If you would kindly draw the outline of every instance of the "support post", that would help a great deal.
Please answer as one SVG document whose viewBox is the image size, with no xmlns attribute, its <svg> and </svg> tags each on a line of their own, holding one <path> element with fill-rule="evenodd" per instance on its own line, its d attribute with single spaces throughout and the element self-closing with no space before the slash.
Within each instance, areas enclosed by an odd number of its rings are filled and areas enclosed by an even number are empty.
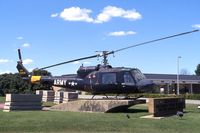
<svg viewBox="0 0 200 133">
<path fill-rule="evenodd" d="M 180 93 L 179 88 L 179 60 L 181 57 L 182 56 L 178 56 L 177 59 L 177 95 L 181 94 Z"/>
<path fill-rule="evenodd" d="M 190 93 L 193 94 L 193 84 L 191 82 L 190 87 Z"/>
</svg>

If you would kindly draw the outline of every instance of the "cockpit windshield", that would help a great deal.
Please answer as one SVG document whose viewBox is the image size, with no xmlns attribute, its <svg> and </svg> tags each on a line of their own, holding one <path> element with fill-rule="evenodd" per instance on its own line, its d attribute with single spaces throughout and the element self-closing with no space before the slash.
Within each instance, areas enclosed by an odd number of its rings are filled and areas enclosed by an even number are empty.
<svg viewBox="0 0 200 133">
<path fill-rule="evenodd" d="M 139 81 L 146 78 L 141 72 L 141 71 L 137 69 L 133 69 L 132 71 L 131 69 L 132 76 L 136 79 L 134 80 Z"/>
</svg>

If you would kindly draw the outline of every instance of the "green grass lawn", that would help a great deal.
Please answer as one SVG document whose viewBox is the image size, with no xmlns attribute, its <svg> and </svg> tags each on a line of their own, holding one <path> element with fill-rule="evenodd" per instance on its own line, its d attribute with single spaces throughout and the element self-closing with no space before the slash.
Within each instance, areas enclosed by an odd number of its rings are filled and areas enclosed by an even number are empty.
<svg viewBox="0 0 200 133">
<path fill-rule="evenodd" d="M 84 132 L 113 132 L 148 133 L 189 133 L 187 132 L 196 133 L 200 133 L 200 127 L 199 125 L 200 121 L 200 113 L 197 109 L 195 105 L 187 105 L 183 119 L 181 119 L 176 116 L 168 117 L 160 120 L 146 119 L 141 119 L 140 117 L 148 114 L 146 105 L 138 105 L 131 108 L 128 113 L 131 117 L 129 120 L 126 116 L 127 113 L 80 113 L 70 112 L 48 111 L 26 111 L 10 112 L 8 113 L 0 111 L 0 132 L 20 132 L 18 133 L 25 132 Z"/>
</svg>

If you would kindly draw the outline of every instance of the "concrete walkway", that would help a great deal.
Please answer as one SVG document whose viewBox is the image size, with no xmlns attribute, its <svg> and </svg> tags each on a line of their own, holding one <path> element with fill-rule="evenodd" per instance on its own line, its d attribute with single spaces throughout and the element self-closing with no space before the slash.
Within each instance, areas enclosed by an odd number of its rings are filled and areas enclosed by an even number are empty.
<svg viewBox="0 0 200 133">
<path fill-rule="evenodd" d="M 200 105 L 200 100 L 187 100 L 186 98 L 186 104 L 191 104 Z"/>
<path fill-rule="evenodd" d="M 0 109 L 3 109 L 4 107 L 4 103 L 0 103 Z"/>
</svg>

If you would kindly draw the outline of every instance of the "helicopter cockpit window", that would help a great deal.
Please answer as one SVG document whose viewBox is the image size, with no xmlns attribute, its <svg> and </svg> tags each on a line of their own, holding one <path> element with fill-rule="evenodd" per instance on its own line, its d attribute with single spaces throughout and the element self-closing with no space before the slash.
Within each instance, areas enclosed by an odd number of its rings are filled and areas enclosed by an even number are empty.
<svg viewBox="0 0 200 133">
<path fill-rule="evenodd" d="M 125 72 L 124 75 L 124 83 L 128 85 L 131 85 L 135 84 L 133 79 L 130 73 L 129 72 Z"/>
<path fill-rule="evenodd" d="M 116 83 L 116 74 L 114 73 L 106 73 L 102 74 L 102 83 L 105 84 L 111 84 Z"/>
<path fill-rule="evenodd" d="M 136 81 L 141 81 L 139 80 L 145 79 L 145 76 L 137 69 L 135 69 L 131 71 L 133 78 L 134 76 Z"/>
</svg>

